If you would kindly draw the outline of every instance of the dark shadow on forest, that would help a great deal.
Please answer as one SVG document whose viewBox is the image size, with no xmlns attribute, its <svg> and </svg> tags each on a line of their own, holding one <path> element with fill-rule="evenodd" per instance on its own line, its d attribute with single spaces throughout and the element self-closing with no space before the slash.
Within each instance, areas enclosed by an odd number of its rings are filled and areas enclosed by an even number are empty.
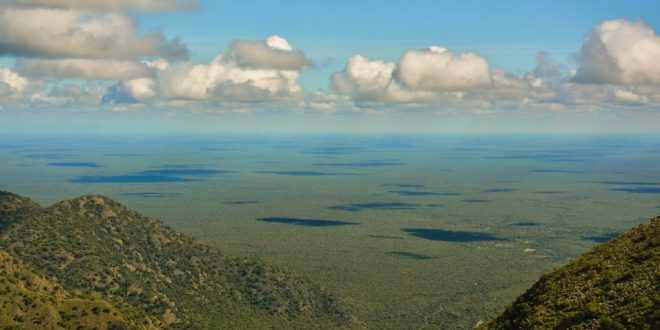
<svg viewBox="0 0 660 330">
<path fill-rule="evenodd" d="M 584 239 L 599 243 L 603 243 L 608 241 L 614 238 L 619 235 L 620 235 L 620 232 L 611 232 L 606 234 L 598 235 L 586 236 L 582 238 Z"/>
<path fill-rule="evenodd" d="M 406 165 L 406 163 L 399 162 L 377 161 L 365 161 L 361 162 L 347 162 L 325 163 L 314 163 L 310 165 L 319 166 L 339 167 L 358 168 L 373 168 L 384 167 L 399 166 Z"/>
<path fill-rule="evenodd" d="M 398 240 L 402 240 L 403 238 L 404 237 L 397 236 L 379 235 L 368 235 L 369 237 L 379 239 L 387 239 Z"/>
<path fill-rule="evenodd" d="M 479 199 L 466 199 L 462 201 L 470 204 L 480 204 L 487 203 L 491 202 L 489 200 Z"/>
<path fill-rule="evenodd" d="M 419 260 L 423 260 L 432 259 L 432 257 L 431 256 L 414 253 L 410 252 L 400 251 L 390 251 L 385 253 L 385 255 L 404 258 L 409 259 Z"/>
<path fill-rule="evenodd" d="M 388 192 L 397 194 L 401 196 L 456 196 L 461 194 L 454 192 L 442 192 L 422 191 L 400 190 L 393 190 Z"/>
<path fill-rule="evenodd" d="M 349 204 L 337 205 L 328 207 L 328 209 L 335 210 L 348 211 L 352 212 L 364 210 L 409 210 L 414 209 L 420 206 L 419 204 L 415 204 L 400 202 L 372 202 L 368 203 L 361 203 Z"/>
<path fill-rule="evenodd" d="M 512 188 L 494 188 L 490 189 L 484 190 L 485 193 L 496 193 L 513 192 L 517 190 L 513 188 Z"/>
<path fill-rule="evenodd" d="M 148 198 L 160 198 L 175 197 L 180 195 L 180 193 L 164 192 L 134 192 L 130 193 L 124 193 L 120 195 L 127 196 L 139 197 Z"/>
<path fill-rule="evenodd" d="M 102 166 L 94 162 L 51 162 L 46 164 L 49 166 L 58 167 L 70 167 L 79 168 L 77 167 L 84 168 L 95 168 L 102 167 Z"/>
<path fill-rule="evenodd" d="M 295 176 L 331 176 L 352 175 L 356 174 L 344 173 L 340 173 L 328 172 L 309 170 L 303 170 L 297 171 L 258 171 L 255 173 L 272 174 L 276 175 Z"/>
<path fill-rule="evenodd" d="M 511 224 L 514 226 L 525 227 L 534 227 L 539 226 L 541 225 L 537 222 L 533 221 L 520 221 L 516 223 Z"/>
<path fill-rule="evenodd" d="M 287 224 L 299 226 L 318 227 L 328 227 L 350 225 L 357 225 L 357 223 L 335 220 L 311 219 L 294 218 L 284 217 L 269 217 L 265 218 L 258 218 L 255 220 L 262 222 L 274 223 Z"/>
<path fill-rule="evenodd" d="M 423 239 L 440 241 L 455 242 L 466 242 L 489 241 L 500 241 L 505 240 L 487 233 L 462 231 L 450 231 L 439 229 L 413 228 L 402 228 L 401 230 L 409 234 Z"/>
</svg>

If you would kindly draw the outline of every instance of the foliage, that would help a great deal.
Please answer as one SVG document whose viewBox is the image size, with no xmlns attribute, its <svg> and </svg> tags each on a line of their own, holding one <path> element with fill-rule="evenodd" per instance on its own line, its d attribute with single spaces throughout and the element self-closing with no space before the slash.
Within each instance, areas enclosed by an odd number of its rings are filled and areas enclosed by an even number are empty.
<svg viewBox="0 0 660 330">
<path fill-rule="evenodd" d="M 120 328 L 131 329 L 154 329 L 159 327 L 160 323 L 157 319 L 148 317 L 142 312 L 125 304 L 113 304 L 97 296 L 81 295 L 74 295 L 70 293 L 60 285 L 35 272 L 27 264 L 5 252 L 0 250 L 0 324 L 3 328 L 18 329 L 116 329 Z"/>
<path fill-rule="evenodd" d="M 87 294 L 95 293 L 102 296 L 127 302 L 158 318 L 173 328 L 237 328 L 342 327 L 353 327 L 351 315 L 342 309 L 336 299 L 322 288 L 301 277 L 265 263 L 249 259 L 228 257 L 217 251 L 169 228 L 157 220 L 145 217 L 104 196 L 86 196 L 58 203 L 48 208 L 42 208 L 28 199 L 9 193 L 0 193 L 0 247 L 30 263 L 37 269 L 61 282 L 68 289 Z"/>
<path fill-rule="evenodd" d="M 660 329 L 660 216 L 647 223 L 643 224 L 595 248 L 578 259 L 544 276 L 530 289 L 513 303 L 502 315 L 480 327 L 480 329 Z"/>
</svg>

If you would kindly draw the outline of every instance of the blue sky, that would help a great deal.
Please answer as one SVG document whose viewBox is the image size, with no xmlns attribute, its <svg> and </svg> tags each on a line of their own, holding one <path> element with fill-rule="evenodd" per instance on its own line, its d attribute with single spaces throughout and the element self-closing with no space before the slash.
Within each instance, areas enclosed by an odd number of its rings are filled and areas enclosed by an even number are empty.
<svg viewBox="0 0 660 330">
<path fill-rule="evenodd" d="M 125 0 L 112 2 L 92 1 L 83 6 L 72 0 L 30 1 L 13 0 L 0 6 L 1 25 L 0 40 L 0 127 L 10 131 L 57 130 L 68 122 L 111 132 L 136 131 L 265 131 L 488 132 L 606 132 L 633 131 L 656 132 L 660 100 L 660 62 L 652 58 L 660 53 L 660 39 L 655 31 L 660 25 L 660 4 L 656 1 L 272 1 L 202 1 L 190 6 L 191 0 L 149 0 L 137 5 Z M 74 28 L 80 35 L 66 35 Z"/>
<path fill-rule="evenodd" d="M 644 1 L 483 1 L 365 1 L 306 1 L 302 0 L 270 1 L 249 1 L 203 1 L 199 11 L 161 15 L 147 15 L 142 19 L 144 29 L 161 28 L 169 35 L 180 35 L 189 47 L 194 60 L 208 60 L 223 50 L 234 39 L 264 39 L 273 34 L 281 35 L 306 52 L 318 65 L 305 71 L 301 80 L 304 85 L 312 90 L 328 88 L 328 76 L 343 67 L 347 58 L 357 53 L 376 58 L 396 60 L 405 49 L 424 47 L 437 44 L 460 51 L 477 51 L 487 57 L 493 65 L 513 72 L 522 73 L 535 65 L 534 57 L 541 49 L 560 61 L 568 61 L 568 56 L 578 51 L 584 36 L 593 26 L 605 20 L 621 18 L 641 20 L 654 27 L 660 26 L 660 2 L 648 0 Z"/>
</svg>

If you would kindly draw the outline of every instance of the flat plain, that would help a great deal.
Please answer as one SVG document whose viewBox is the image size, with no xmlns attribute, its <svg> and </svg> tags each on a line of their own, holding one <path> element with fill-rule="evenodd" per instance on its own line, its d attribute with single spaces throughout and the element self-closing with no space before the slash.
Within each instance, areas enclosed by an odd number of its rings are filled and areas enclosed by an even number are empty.
<svg viewBox="0 0 660 330">
<path fill-rule="evenodd" d="M 0 140 L 0 188 L 30 197 L 43 205 L 86 194 L 102 194 L 223 250 L 226 254 L 258 257 L 309 277 L 340 296 L 359 320 L 374 328 L 469 328 L 498 314 L 543 274 L 617 234 L 660 214 L 660 136 L 580 135 L 298 135 L 251 135 L 106 137 L 34 137 L 4 136 Z"/>
</svg>

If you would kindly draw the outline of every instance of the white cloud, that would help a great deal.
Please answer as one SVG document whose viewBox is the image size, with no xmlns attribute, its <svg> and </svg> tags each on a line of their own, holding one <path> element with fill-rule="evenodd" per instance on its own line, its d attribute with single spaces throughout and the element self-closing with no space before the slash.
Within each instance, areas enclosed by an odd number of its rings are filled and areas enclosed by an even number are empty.
<svg viewBox="0 0 660 330">
<path fill-rule="evenodd" d="M 415 103 L 427 103 L 444 97 L 455 98 L 454 92 L 469 91 L 492 83 L 489 62 L 475 53 L 463 53 L 457 55 L 446 49 L 434 46 L 422 50 L 409 50 L 404 53 L 398 63 L 370 59 L 360 55 L 356 55 L 350 58 L 344 70 L 336 73 L 331 77 L 331 86 L 337 93 L 347 95 L 359 102 L 371 101 L 380 102 Z"/>
<path fill-rule="evenodd" d="M 210 100 L 240 102 L 251 102 L 291 98 L 304 92 L 297 81 L 300 75 L 301 65 L 285 65 L 278 59 L 263 58 L 262 66 L 246 65 L 244 56 L 236 56 L 236 41 L 228 49 L 226 53 L 220 54 L 207 64 L 197 64 L 186 62 L 167 64 L 163 63 L 150 65 L 162 67 L 156 75 L 154 84 L 156 94 L 166 99 L 199 100 L 203 101 Z M 283 56 L 297 56 L 293 49 L 286 40 L 280 37 L 272 37 L 267 41 L 259 41 L 239 42 L 245 44 L 260 45 L 270 48 L 266 51 Z M 268 47 L 267 43 L 276 44 Z"/>
<path fill-rule="evenodd" d="M 43 88 L 43 84 L 39 82 L 29 80 L 28 78 L 22 76 L 9 68 L 0 68 L 0 106 L 4 106 L 8 104 L 16 104 L 22 101 L 27 96 Z"/>
<path fill-rule="evenodd" d="M 168 40 L 158 31 L 139 37 L 136 22 L 125 13 L 117 12 L 92 12 L 75 9 L 13 8 L 0 9 L 0 55 L 51 58 L 92 58 L 133 59 L 140 56 L 160 56 L 170 59 L 187 58 L 187 49 L 176 39 Z"/>
<path fill-rule="evenodd" d="M 396 68 L 396 63 L 370 59 L 360 55 L 355 55 L 348 60 L 346 67 L 343 71 L 333 74 L 331 81 L 331 87 L 340 94 L 348 95 L 352 97 L 357 101 L 380 101 L 407 102 L 416 100 L 429 98 L 432 94 L 422 91 L 418 91 L 406 90 L 394 79 L 393 74 Z"/>
<path fill-rule="evenodd" d="M 166 98 L 199 100 L 224 99 L 251 101 L 262 99 L 267 97 L 284 96 L 301 92 L 302 88 L 296 83 L 299 76 L 298 71 L 244 68 L 232 61 L 227 59 L 224 55 L 220 55 L 208 64 L 181 63 L 173 64 L 158 74 L 157 86 L 161 95 Z"/>
<path fill-rule="evenodd" d="M 184 57 L 186 50 L 177 40 L 168 41 L 158 33 L 140 35 L 137 23 L 126 10 L 158 11 L 183 3 L 175 0 L 156 1 L 144 0 L 108 2 L 95 1 L 27 0 L 19 5 L 16 0 L 0 8 L 0 53 L 17 57 L 15 69 L 0 68 L 0 105 L 61 106 L 65 105 L 100 106 L 117 110 L 165 107 L 194 109 L 190 111 L 214 111 L 231 108 L 249 112 L 272 108 L 329 112 L 358 110 L 376 113 L 382 109 L 406 109 L 411 111 L 492 113 L 497 111 L 586 109 L 590 111 L 607 108 L 656 109 L 660 101 L 660 42 L 654 31 L 643 23 L 621 20 L 602 22 L 587 35 L 580 53 L 580 66 L 571 72 L 541 51 L 537 54 L 535 67 L 520 75 L 493 68 L 485 58 L 473 52 L 458 53 L 436 46 L 405 51 L 398 61 L 379 60 L 356 55 L 349 58 L 344 69 L 332 75 L 330 82 L 333 93 L 314 93 L 305 91 L 298 81 L 302 71 L 312 64 L 305 54 L 279 35 L 256 41 L 236 40 L 209 62 L 197 63 L 167 59 Z M 39 81 L 39 77 L 78 78 L 93 80 L 116 80 L 115 83 L 89 81 L 66 85 L 56 79 Z"/>
<path fill-rule="evenodd" d="M 539 51 L 536 56 L 536 60 L 537 64 L 532 72 L 536 77 L 551 78 L 560 78 L 562 75 L 562 67 L 552 62 L 549 57 L 547 53 L 543 51 Z"/>
<path fill-rule="evenodd" d="M 135 79 L 122 82 L 124 88 L 131 97 L 137 100 L 142 100 L 151 98 L 155 95 L 154 88 L 154 81 L 149 78 L 142 78 L 138 79 Z"/>
<path fill-rule="evenodd" d="M 639 21 L 633 22 L 621 19 L 606 21 L 597 25 L 585 38 L 583 46 L 578 55 L 581 65 L 578 69 L 575 76 L 576 81 L 585 83 L 637 85 L 642 84 L 660 84 L 660 39 L 652 28 Z"/>
<path fill-rule="evenodd" d="M 248 41 L 240 40 L 234 41 L 226 52 L 228 57 L 232 57 L 235 62 L 240 65 L 245 67 L 271 69 L 294 70 L 298 70 L 308 66 L 310 62 L 301 50 L 295 50 L 285 39 L 278 36 L 271 36 L 265 41 Z"/>
<path fill-rule="evenodd" d="M 14 107 L 42 107 L 68 105 L 99 106 L 105 95 L 112 94 L 120 85 L 122 93 L 132 101 L 150 99 L 154 96 L 154 83 L 151 79 L 156 71 L 164 69 L 169 64 L 166 60 L 187 59 L 188 51 L 177 38 L 168 40 L 159 31 L 140 33 L 135 11 L 151 12 L 192 8 L 197 4 L 197 0 L 119 0 L 113 1 L 91 0 L 7 0 L 0 3 L 0 56 L 11 56 L 17 58 L 14 70 L 0 68 L 0 103 Z M 92 80 L 118 80 L 118 83 L 109 87 L 105 82 L 99 83 L 93 82 L 64 85 L 60 78 L 76 78 Z M 42 77 L 50 77 L 56 79 L 37 80 Z"/>
<path fill-rule="evenodd" d="M 395 63 L 376 60 L 372 60 L 360 55 L 355 55 L 348 60 L 345 70 L 334 74 L 332 78 L 333 87 L 337 92 L 354 96 L 370 98 L 370 96 L 375 98 L 386 90 L 388 86 L 392 83 L 392 75 L 395 68 Z"/>
<path fill-rule="evenodd" d="M 267 46 L 273 49 L 277 49 L 278 50 L 292 52 L 293 50 L 293 46 L 285 39 L 277 35 L 274 35 L 267 38 L 266 43 Z"/>
<path fill-rule="evenodd" d="M 296 65 L 294 69 L 283 69 L 274 64 L 267 67 L 246 66 L 235 53 L 234 43 L 225 52 L 218 55 L 208 63 L 178 62 L 171 63 L 161 59 L 153 61 L 144 61 L 139 64 L 147 69 L 152 74 L 134 79 L 128 78 L 111 86 L 103 97 L 102 102 L 106 104 L 132 104 L 140 102 L 154 104 L 166 104 L 177 107 L 184 103 L 188 108 L 194 103 L 204 104 L 211 102 L 219 104 L 240 103 L 270 102 L 274 104 L 280 102 L 295 104 L 301 101 L 306 94 L 298 83 L 301 67 Z M 265 45 L 280 53 L 295 54 L 294 48 L 283 38 L 275 36 L 263 41 L 252 41 L 248 43 Z"/>
<path fill-rule="evenodd" d="M 619 109 L 623 106 L 646 106 L 650 108 L 653 104 L 660 104 L 660 85 L 628 86 L 624 88 L 605 84 L 586 84 L 575 82 L 574 75 L 569 73 L 562 66 L 554 63 L 544 51 L 536 55 L 537 65 L 531 70 L 521 75 L 515 75 L 499 69 L 491 69 L 486 60 L 473 53 L 456 55 L 445 49 L 432 47 L 422 51 L 412 50 L 406 51 L 398 63 L 371 59 L 358 55 L 350 57 L 344 70 L 335 73 L 331 78 L 331 87 L 338 94 L 348 96 L 360 109 L 402 108 L 402 103 L 407 107 L 441 112 L 466 111 L 476 113 L 489 113 L 519 109 L 556 111 L 568 109 L 594 111 L 600 109 Z"/>
<path fill-rule="evenodd" d="M 503 101 L 515 102 L 524 100 L 527 97 L 529 97 L 535 87 L 532 85 L 533 81 L 529 81 L 501 70 L 493 70 L 490 75 L 491 76 L 491 80 L 490 84 L 466 91 L 463 99 L 470 100 L 490 101 L 494 102 Z M 538 86 L 539 88 L 543 86 Z"/>
<path fill-rule="evenodd" d="M 34 93 L 30 95 L 30 102 L 31 106 L 36 105 L 45 107 L 62 106 L 91 107 L 95 107 L 99 105 L 103 96 L 106 92 L 106 87 L 98 84 L 86 84 L 82 85 L 67 85 L 63 86 L 55 85 L 50 90 L 46 90 Z"/>
<path fill-rule="evenodd" d="M 28 79 L 7 68 L 0 68 L 0 80 L 5 86 L 6 89 L 7 85 L 12 94 L 15 93 L 21 93 L 27 89 L 29 85 Z"/>
<path fill-rule="evenodd" d="M 170 64 L 169 62 L 163 59 L 156 59 L 158 60 L 150 61 L 142 61 L 142 63 L 146 65 L 150 68 L 156 70 L 163 70 L 167 68 Z"/>
<path fill-rule="evenodd" d="M 423 50 L 409 50 L 405 52 L 399 61 L 396 71 L 396 79 L 405 86 L 413 90 L 437 91 L 464 90 L 484 85 L 490 83 L 490 68 L 487 60 L 475 53 L 469 52 L 457 55 L 444 48 L 433 46 Z"/>
<path fill-rule="evenodd" d="M 3 0 L 4 4 L 19 7 L 34 7 L 57 8 L 71 8 L 94 9 L 113 10 L 132 9 L 150 12 L 175 10 L 180 9 L 190 9 L 198 6 L 198 1 L 194 0 L 104 0 Z"/>
<path fill-rule="evenodd" d="M 624 103 L 635 104 L 644 104 L 649 102 L 649 97 L 645 96 L 646 95 L 641 95 L 629 90 L 624 90 L 618 89 L 614 91 L 614 95 L 615 99 Z"/>
<path fill-rule="evenodd" d="M 119 82 L 109 87 L 101 98 L 101 102 L 105 104 L 124 105 L 132 104 L 133 105 L 154 101 L 155 93 L 155 84 L 152 78 L 139 78 L 120 82 Z"/>
<path fill-rule="evenodd" d="M 17 70 L 22 73 L 29 76 L 42 76 L 64 78 L 98 79 L 115 80 L 124 80 L 148 77 L 151 73 L 151 69 L 146 65 L 142 63 L 126 61 L 99 59 L 58 59 L 54 60 L 34 59 L 18 59 L 16 66 Z"/>
</svg>

